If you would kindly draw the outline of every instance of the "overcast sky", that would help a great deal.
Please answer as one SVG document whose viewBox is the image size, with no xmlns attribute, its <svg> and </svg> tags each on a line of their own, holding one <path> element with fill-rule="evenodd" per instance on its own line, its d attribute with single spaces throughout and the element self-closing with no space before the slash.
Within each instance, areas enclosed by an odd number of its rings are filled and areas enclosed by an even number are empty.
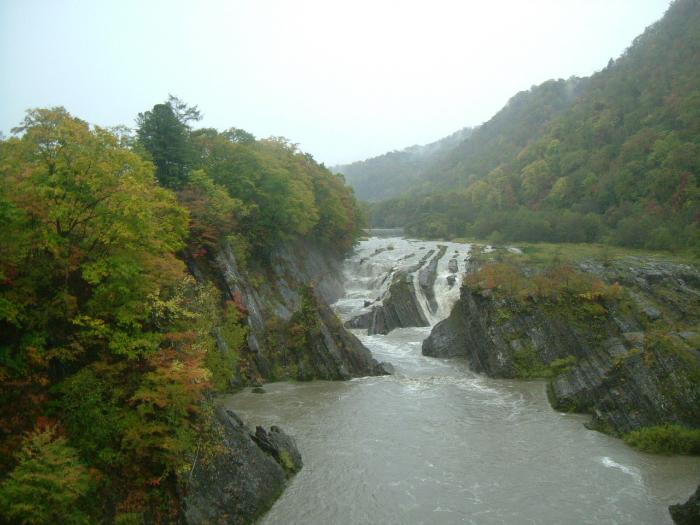
<svg viewBox="0 0 700 525">
<path fill-rule="evenodd" d="M 133 126 L 135 115 L 166 99 L 169 92 L 200 108 L 205 116 L 202 125 L 224 129 L 235 125 L 261 137 L 282 134 L 328 165 L 359 160 L 391 150 L 433 141 L 463 127 L 480 124 L 498 111 L 513 94 L 549 79 L 588 75 L 604 67 L 610 58 L 619 56 L 637 35 L 664 14 L 670 0 L 395 0 L 223 0 L 159 1 L 133 0 L 0 0 L 0 130 L 6 134 L 21 121 L 26 108 L 61 105 L 91 123 L 107 126 L 122 124 Z"/>
</svg>

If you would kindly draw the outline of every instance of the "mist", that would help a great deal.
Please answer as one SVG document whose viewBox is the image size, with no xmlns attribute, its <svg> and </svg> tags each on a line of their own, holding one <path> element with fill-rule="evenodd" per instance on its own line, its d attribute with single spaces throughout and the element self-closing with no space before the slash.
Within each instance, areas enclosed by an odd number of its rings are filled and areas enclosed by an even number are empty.
<svg viewBox="0 0 700 525">
<path fill-rule="evenodd" d="M 589 75 L 620 55 L 643 29 L 663 15 L 669 0 L 558 2 L 553 0 L 476 2 L 402 2 L 256 1 L 159 2 L 7 1 L 0 2 L 0 61 L 3 73 L 0 82 L 0 130 L 6 134 L 21 121 L 26 108 L 61 105 L 90 122 L 106 126 L 133 123 L 136 114 L 166 99 L 169 92 L 200 108 L 204 115 L 203 126 L 244 128 L 259 137 L 283 135 L 328 165 L 354 161 L 395 149 L 432 142 L 463 127 L 478 125 L 492 116 L 513 94 L 551 78 Z"/>
</svg>

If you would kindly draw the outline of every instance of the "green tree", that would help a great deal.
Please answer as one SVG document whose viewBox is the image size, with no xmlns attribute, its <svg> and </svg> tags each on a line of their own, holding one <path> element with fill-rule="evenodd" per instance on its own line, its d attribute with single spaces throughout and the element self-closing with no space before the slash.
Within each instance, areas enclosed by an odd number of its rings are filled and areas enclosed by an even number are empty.
<svg viewBox="0 0 700 525">
<path fill-rule="evenodd" d="M 171 95 L 166 103 L 157 104 L 149 111 L 139 114 L 137 118 L 137 138 L 141 146 L 148 152 L 156 167 L 156 176 L 161 185 L 170 188 L 179 189 L 186 183 L 192 164 L 192 152 L 189 135 L 190 131 L 189 122 L 200 120 L 201 116 L 196 107 L 191 107 Z"/>
<path fill-rule="evenodd" d="M 59 523 L 69 525 L 80 525 L 94 522 L 81 508 L 81 503 L 85 503 L 86 497 L 96 488 L 87 468 L 81 463 L 75 450 L 68 445 L 66 439 L 58 436 L 55 430 L 49 429 L 30 435 L 17 455 L 18 463 L 7 479 L 0 485 L 0 514 L 10 523 L 25 525 L 53 525 Z"/>
<path fill-rule="evenodd" d="M 114 135 L 100 128 L 91 129 L 86 123 L 58 109 L 30 111 L 20 130 L 24 135 L 6 141 L 0 167 L 5 196 L 16 210 L 15 223 L 10 227 L 24 232 L 24 241 L 9 250 L 0 262 L 2 273 L 13 276 L 11 282 L 0 287 L 0 295 L 16 320 L 3 328 L 0 344 L 13 347 L 4 354 L 27 353 L 29 347 L 36 349 L 46 358 L 67 362 L 78 359 L 90 348 L 106 343 L 112 352 L 132 355 L 156 349 L 159 336 L 148 332 L 149 314 L 148 297 L 157 293 L 161 286 L 180 275 L 184 268 L 172 253 L 183 246 L 187 230 L 187 213 L 177 205 L 173 193 L 155 186 L 151 164 L 118 145 Z"/>
<path fill-rule="evenodd" d="M 6 220 L 3 233 L 14 242 L 0 247 L 0 391 L 0 458 L 4 464 L 13 463 L 6 451 L 17 446 L 17 436 L 33 427 L 37 418 L 46 413 L 51 394 L 50 387 L 85 365 L 97 360 L 138 359 L 157 351 L 164 337 L 162 328 L 154 323 L 154 309 L 160 296 L 167 296 L 173 283 L 182 278 L 184 266 L 174 255 L 187 237 L 187 212 L 176 203 L 174 194 L 156 185 L 151 164 L 119 144 L 118 139 L 105 129 L 93 128 L 60 108 L 31 110 L 17 132 L 22 134 L 0 143 L 0 211 Z M 86 450 L 86 457 L 96 453 Z"/>
</svg>

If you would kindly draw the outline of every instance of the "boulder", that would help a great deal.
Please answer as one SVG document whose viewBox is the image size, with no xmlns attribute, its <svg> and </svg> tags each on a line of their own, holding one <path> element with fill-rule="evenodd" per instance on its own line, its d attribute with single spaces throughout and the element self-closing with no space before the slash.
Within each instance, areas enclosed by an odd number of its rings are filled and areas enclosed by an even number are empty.
<svg viewBox="0 0 700 525">
<path fill-rule="evenodd" d="M 283 491 L 288 477 L 301 468 L 301 458 L 293 440 L 276 427 L 264 435 L 270 436 L 262 447 L 251 434 L 250 430 L 233 411 L 219 407 L 216 411 L 216 434 L 221 442 L 214 444 L 212 457 L 197 457 L 184 485 L 184 513 L 188 525 L 205 525 L 214 524 L 242 525 L 251 523 L 266 511 Z"/>
<path fill-rule="evenodd" d="M 255 434 L 252 437 L 253 441 L 265 452 L 271 455 L 284 469 L 288 477 L 300 471 L 303 465 L 301 455 L 297 449 L 295 441 L 277 426 L 271 426 L 269 433 L 262 426 L 257 426 Z"/>
<path fill-rule="evenodd" d="M 700 485 L 685 503 L 670 506 L 669 509 L 671 516 L 676 525 L 700 525 Z"/>
<path fill-rule="evenodd" d="M 458 271 L 458 261 L 456 257 L 454 257 L 448 261 L 448 271 L 452 273 L 457 273 Z"/>
</svg>

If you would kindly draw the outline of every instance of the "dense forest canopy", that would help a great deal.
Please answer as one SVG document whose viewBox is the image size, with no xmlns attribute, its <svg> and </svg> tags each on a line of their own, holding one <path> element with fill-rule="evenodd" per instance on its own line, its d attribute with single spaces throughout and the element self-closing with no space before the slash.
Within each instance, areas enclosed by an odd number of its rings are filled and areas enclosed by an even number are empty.
<svg viewBox="0 0 700 525">
<path fill-rule="evenodd" d="M 94 127 L 59 108 L 31 110 L 11 138 L 0 141 L 0 216 L 4 237 L 0 247 L 0 470 L 0 522 L 32 524 L 59 523 L 95 523 L 106 517 L 119 523 L 140 523 L 145 514 L 157 522 L 175 522 L 180 512 L 178 487 L 196 459 L 212 450 L 210 392 L 228 389 L 246 332 L 239 309 L 210 284 L 195 281 L 186 270 L 186 260 L 212 257 L 222 241 L 232 244 L 242 266 L 248 261 L 263 268 L 277 242 L 302 238 L 331 246 L 339 252 L 350 248 L 362 225 L 354 195 L 342 180 L 283 138 L 259 140 L 243 130 L 192 129 L 200 115 L 198 110 L 172 97 L 138 116 L 136 134 Z M 214 331 L 224 338 L 227 350 L 217 347 Z"/>
<path fill-rule="evenodd" d="M 696 0 L 676 0 L 663 19 L 647 29 L 620 58 L 590 78 L 550 81 L 515 96 L 497 115 L 456 146 L 442 153 L 418 177 L 397 185 L 390 175 L 385 180 L 404 195 L 370 206 L 373 225 L 404 226 L 413 234 L 435 237 L 473 236 L 497 240 L 590 242 L 607 241 L 622 245 L 658 249 L 678 249 L 700 246 L 700 32 L 700 6 Z"/>
</svg>

